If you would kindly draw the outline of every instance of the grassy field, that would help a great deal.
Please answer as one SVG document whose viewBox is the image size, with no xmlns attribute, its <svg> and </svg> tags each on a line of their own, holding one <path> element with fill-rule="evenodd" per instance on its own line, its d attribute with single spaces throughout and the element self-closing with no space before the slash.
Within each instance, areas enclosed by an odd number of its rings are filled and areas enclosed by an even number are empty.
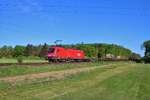
<svg viewBox="0 0 150 100">
<path fill-rule="evenodd" d="M 84 63 L 68 64 L 49 64 L 37 66 L 18 66 L 14 65 L 10 66 L 6 66 L 0 67 L 0 77 L 4 77 L 13 76 L 25 74 L 37 73 L 44 72 L 56 71 L 68 69 L 75 68 L 89 67 L 98 66 L 110 64 L 114 63 L 112 62 L 107 63 L 109 62 L 101 62 L 99 63 Z"/>
<path fill-rule="evenodd" d="M 89 63 L 84 64 L 86 63 L 80 65 L 80 67 L 92 67 L 96 66 L 97 68 L 93 70 L 86 72 L 78 73 L 80 74 L 68 75 L 61 79 L 50 78 L 46 78 L 34 80 L 27 80 L 20 82 L 11 83 L 7 83 L 1 82 L 0 85 L 0 100 L 150 100 L 150 65 L 146 64 L 124 63 L 109 63 L 109 66 L 101 67 L 105 65 L 103 64 L 97 63 L 87 64 Z M 56 65 L 60 67 L 55 68 L 58 70 L 64 70 L 68 68 L 66 67 L 61 69 L 61 65 Z M 66 65 L 69 66 L 75 66 L 73 65 Z M 71 68 L 75 68 L 73 67 L 68 67 Z"/>
<path fill-rule="evenodd" d="M 49 62 L 47 60 L 41 59 L 34 59 L 27 58 L 23 59 L 23 62 L 26 63 L 36 63 L 45 62 Z M 14 58 L 1 58 L 0 61 L 0 63 L 17 63 L 17 57 L 16 59 Z"/>
</svg>

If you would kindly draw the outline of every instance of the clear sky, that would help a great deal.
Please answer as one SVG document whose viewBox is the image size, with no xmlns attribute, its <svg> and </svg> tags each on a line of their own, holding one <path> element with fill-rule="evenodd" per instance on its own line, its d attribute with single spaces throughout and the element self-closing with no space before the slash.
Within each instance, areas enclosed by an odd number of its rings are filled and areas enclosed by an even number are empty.
<svg viewBox="0 0 150 100">
<path fill-rule="evenodd" d="M 122 45 L 138 53 L 143 54 L 143 52 L 140 47 L 144 41 L 150 39 L 150 0 L 0 0 L 0 46 L 5 45 L 14 45 L 18 44 L 25 45 L 29 43 L 36 44 L 40 44 L 46 42 L 51 45 L 55 40 L 63 40 L 62 44 L 63 43 L 78 43 L 82 42 L 87 43 L 108 43 L 113 44 L 111 43 Z"/>
</svg>

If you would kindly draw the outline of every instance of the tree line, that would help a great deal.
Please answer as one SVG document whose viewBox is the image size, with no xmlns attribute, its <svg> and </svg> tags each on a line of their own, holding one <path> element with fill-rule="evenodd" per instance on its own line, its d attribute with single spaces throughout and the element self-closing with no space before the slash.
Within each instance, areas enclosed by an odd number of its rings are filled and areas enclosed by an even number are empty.
<svg viewBox="0 0 150 100">
<path fill-rule="evenodd" d="M 98 43 L 92 44 L 86 44 L 80 43 L 82 44 L 68 45 L 62 45 L 67 48 L 72 48 L 79 49 L 84 51 L 87 57 L 102 58 L 111 58 L 126 59 L 139 59 L 140 57 L 140 55 L 136 53 L 134 53 L 129 49 L 119 45 L 113 44 Z"/>
<path fill-rule="evenodd" d="M 141 56 L 135 53 L 131 53 L 133 52 L 131 50 L 119 45 L 114 44 L 110 44 L 98 43 L 88 44 L 80 43 L 80 44 L 60 45 L 66 48 L 70 48 L 79 49 L 84 51 L 86 55 L 86 57 L 101 58 L 110 58 L 127 59 L 137 59 Z M 21 56 L 30 57 L 28 56 L 42 57 L 42 58 L 46 57 L 47 51 L 47 50 L 50 45 L 49 45 L 45 43 L 46 44 L 41 45 L 37 45 L 37 46 L 30 44 L 26 45 L 28 46 L 16 45 L 15 47 L 9 46 L 4 46 L 0 48 L 0 55 L 1 59 L 3 57 L 16 57 Z"/>
<path fill-rule="evenodd" d="M 5 58 L 9 58 L 23 56 L 27 57 L 31 56 L 40 57 L 45 57 L 47 53 L 48 45 L 45 43 L 44 45 L 40 45 L 36 46 L 31 44 L 26 45 L 28 46 L 17 45 L 13 48 L 12 46 L 6 46 L 6 45 L 0 48 L 0 58 L 5 57 Z"/>
</svg>

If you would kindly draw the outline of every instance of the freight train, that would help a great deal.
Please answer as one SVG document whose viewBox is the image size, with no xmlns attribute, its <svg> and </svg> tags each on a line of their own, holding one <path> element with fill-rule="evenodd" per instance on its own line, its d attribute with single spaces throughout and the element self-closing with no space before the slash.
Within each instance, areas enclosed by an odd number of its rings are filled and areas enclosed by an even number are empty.
<svg viewBox="0 0 150 100">
<path fill-rule="evenodd" d="M 120 58 L 112 57 L 107 55 L 106 57 L 102 58 L 89 58 L 85 57 L 85 52 L 81 50 L 76 49 L 66 48 L 59 46 L 52 46 L 48 48 L 47 58 L 49 62 L 87 62 L 102 61 L 126 61 L 130 60 L 127 58 L 119 57 Z"/>
<path fill-rule="evenodd" d="M 70 47 L 70 49 L 59 46 L 52 46 L 48 48 L 47 59 L 48 57 L 49 62 L 88 62 L 92 60 L 90 59 L 85 57 L 85 55 L 84 51 L 75 49 L 71 49 Z"/>
</svg>

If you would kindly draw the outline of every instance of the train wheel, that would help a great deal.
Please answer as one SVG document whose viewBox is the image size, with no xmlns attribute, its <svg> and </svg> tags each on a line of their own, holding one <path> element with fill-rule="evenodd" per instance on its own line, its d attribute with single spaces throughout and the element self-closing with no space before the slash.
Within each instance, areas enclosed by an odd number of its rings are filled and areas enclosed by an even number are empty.
<svg viewBox="0 0 150 100">
<path fill-rule="evenodd" d="M 54 61 L 51 59 L 49 59 L 48 62 L 51 63 Z"/>
</svg>

